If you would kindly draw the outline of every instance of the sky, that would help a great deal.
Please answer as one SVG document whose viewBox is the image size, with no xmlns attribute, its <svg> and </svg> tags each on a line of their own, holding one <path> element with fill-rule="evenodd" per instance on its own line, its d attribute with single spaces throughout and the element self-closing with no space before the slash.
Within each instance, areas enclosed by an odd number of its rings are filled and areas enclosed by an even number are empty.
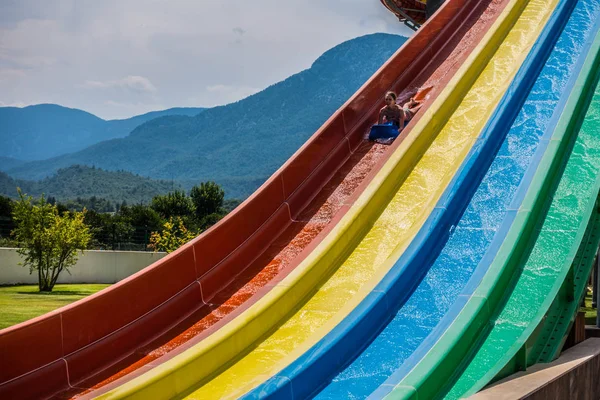
<svg viewBox="0 0 600 400">
<path fill-rule="evenodd" d="M 149 111 L 177 107 L 209 107 L 229 103 L 244 98 L 309 67 L 315 59 L 330 48 L 349 39 L 375 32 L 384 32 L 410 36 L 412 32 L 404 26 L 377 0 L 57 0 L 0 0 L 0 106 L 23 106 L 42 103 L 53 103 L 86 110 L 104 119 L 126 118 Z"/>
</svg>

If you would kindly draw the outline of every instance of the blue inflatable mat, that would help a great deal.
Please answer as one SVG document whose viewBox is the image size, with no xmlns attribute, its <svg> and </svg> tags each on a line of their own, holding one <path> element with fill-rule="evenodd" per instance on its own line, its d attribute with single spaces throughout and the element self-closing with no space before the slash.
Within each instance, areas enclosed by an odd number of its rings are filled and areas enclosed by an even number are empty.
<svg viewBox="0 0 600 400">
<path fill-rule="evenodd" d="M 369 136 L 369 140 L 381 139 L 396 138 L 399 134 L 399 130 L 397 126 L 393 124 L 377 124 L 372 126 Z"/>
</svg>

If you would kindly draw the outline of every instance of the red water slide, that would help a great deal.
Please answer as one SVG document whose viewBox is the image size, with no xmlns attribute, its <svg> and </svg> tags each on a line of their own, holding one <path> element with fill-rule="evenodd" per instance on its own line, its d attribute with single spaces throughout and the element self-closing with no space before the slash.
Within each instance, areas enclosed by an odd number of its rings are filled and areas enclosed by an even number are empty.
<svg viewBox="0 0 600 400">
<path fill-rule="evenodd" d="M 55 311 L 0 332 L 0 398 L 22 398 L 67 397 L 93 390 L 88 396 L 97 394 L 144 372 L 194 344 L 229 321 L 257 300 L 301 262 L 340 219 L 390 154 L 418 119 L 420 113 L 392 146 L 383 146 L 365 142 L 364 136 L 375 119 L 386 90 L 395 90 L 406 94 L 415 93 L 418 87 L 433 87 L 423 107 L 428 106 L 462 63 L 494 20 L 482 17 L 488 8 L 503 6 L 504 0 L 450 0 L 269 179 L 246 201 L 216 225 L 183 247 L 136 274 L 92 296 Z"/>
</svg>

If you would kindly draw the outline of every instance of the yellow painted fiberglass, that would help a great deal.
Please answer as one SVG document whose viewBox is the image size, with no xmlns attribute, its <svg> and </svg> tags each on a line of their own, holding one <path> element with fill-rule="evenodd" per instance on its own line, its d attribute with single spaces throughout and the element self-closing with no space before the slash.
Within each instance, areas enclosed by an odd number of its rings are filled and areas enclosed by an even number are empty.
<svg viewBox="0 0 600 400">
<path fill-rule="evenodd" d="M 321 339 L 355 308 L 386 274 L 408 245 L 428 216 L 469 151 L 556 6 L 557 0 L 511 0 L 480 43 L 454 77 L 344 217 L 311 254 L 287 277 L 246 311 L 203 341 L 154 369 L 107 393 L 99 398 L 172 398 L 187 394 L 194 399 L 238 397 L 279 372 Z"/>
</svg>

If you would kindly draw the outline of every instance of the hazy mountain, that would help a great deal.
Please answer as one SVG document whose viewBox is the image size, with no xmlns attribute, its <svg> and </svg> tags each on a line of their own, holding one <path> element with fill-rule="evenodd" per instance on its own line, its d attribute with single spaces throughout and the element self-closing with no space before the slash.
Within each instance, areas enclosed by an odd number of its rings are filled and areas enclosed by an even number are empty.
<svg viewBox="0 0 600 400">
<path fill-rule="evenodd" d="M 78 165 L 59 170 L 56 174 L 39 181 L 33 181 L 14 179 L 0 171 L 0 194 L 14 198 L 18 197 L 16 188 L 20 187 L 24 193 L 37 197 L 43 193 L 46 197 L 51 196 L 63 201 L 79 197 L 84 198 L 94 196 L 106 199 L 113 202 L 120 203 L 125 200 L 130 204 L 142 202 L 149 203 L 154 195 L 166 193 L 174 189 L 181 189 L 179 184 L 169 181 L 154 180 L 123 171 L 106 171 L 101 169 Z"/>
<path fill-rule="evenodd" d="M 194 117 L 170 116 L 154 119 L 139 126 L 127 137 L 101 142 L 78 152 L 43 161 L 32 162 L 10 169 L 8 174 L 21 178 L 38 179 L 73 164 L 85 164 L 112 170 L 126 170 L 155 178 L 180 180 L 185 183 L 213 180 L 225 187 L 227 197 L 245 197 L 253 191 L 286 160 L 408 39 L 401 36 L 385 34 L 373 34 L 347 41 L 324 53 L 310 68 L 243 100 L 224 106 L 208 109 Z"/>
<path fill-rule="evenodd" d="M 137 126 L 154 118 L 169 115 L 178 115 L 195 116 L 204 109 L 198 108 L 175 108 L 167 110 L 152 112 L 127 119 L 106 121 L 90 113 L 76 109 L 68 108 L 53 104 L 41 104 L 22 108 L 10 107 L 0 107 L 0 157 L 7 157 L 22 160 L 40 160 L 80 150 L 99 142 L 110 139 L 125 137 Z M 14 167 L 0 162 L 0 170 Z"/>
<path fill-rule="evenodd" d="M 20 166 L 26 163 L 25 161 L 16 159 L 15 158 L 7 157 L 0 156 L 0 171 L 3 171 Z"/>
</svg>

